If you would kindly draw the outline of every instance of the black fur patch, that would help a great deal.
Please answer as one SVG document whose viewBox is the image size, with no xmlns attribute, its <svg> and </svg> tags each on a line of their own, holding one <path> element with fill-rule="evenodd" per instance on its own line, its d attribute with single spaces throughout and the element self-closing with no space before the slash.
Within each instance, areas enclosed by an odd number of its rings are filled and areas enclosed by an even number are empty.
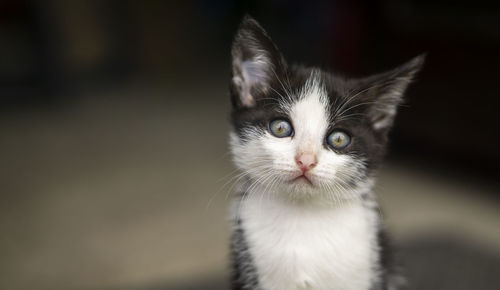
<svg viewBox="0 0 500 290">
<path fill-rule="evenodd" d="M 253 259 L 250 254 L 246 240 L 244 231 L 241 225 L 241 220 L 237 220 L 232 236 L 231 249 L 231 253 L 233 261 L 232 282 L 232 290 L 254 290 L 259 289 L 257 273 L 253 265 Z"/>
</svg>

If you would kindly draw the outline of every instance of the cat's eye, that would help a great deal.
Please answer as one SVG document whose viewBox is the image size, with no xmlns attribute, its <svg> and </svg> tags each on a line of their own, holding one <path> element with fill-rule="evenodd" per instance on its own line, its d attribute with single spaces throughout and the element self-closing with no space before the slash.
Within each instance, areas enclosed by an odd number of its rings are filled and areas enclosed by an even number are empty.
<svg viewBox="0 0 500 290">
<path fill-rule="evenodd" d="M 351 141 L 351 137 L 346 133 L 342 131 L 333 131 L 326 139 L 327 144 L 333 148 L 338 150 L 346 148 L 350 143 Z"/>
<path fill-rule="evenodd" d="M 276 137 L 281 138 L 288 137 L 293 135 L 293 130 L 292 126 L 288 121 L 281 119 L 276 119 L 278 120 L 271 121 L 269 125 L 269 129 L 272 134 Z"/>
</svg>

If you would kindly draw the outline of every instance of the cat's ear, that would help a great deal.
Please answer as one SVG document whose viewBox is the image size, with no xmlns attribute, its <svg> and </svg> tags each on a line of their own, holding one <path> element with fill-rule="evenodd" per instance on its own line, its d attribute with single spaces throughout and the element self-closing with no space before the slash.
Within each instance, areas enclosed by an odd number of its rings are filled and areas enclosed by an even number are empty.
<svg viewBox="0 0 500 290">
<path fill-rule="evenodd" d="M 263 28 L 259 25 L 257 21 L 247 15 L 242 21 L 236 35 L 232 45 L 232 77 L 230 86 L 232 98 L 233 106 L 238 107 L 252 107 L 255 103 L 258 96 L 265 94 L 270 88 L 271 84 L 275 78 L 279 78 L 285 73 L 286 67 L 284 59 L 276 46 Z"/>
<path fill-rule="evenodd" d="M 421 68 L 425 59 L 425 55 L 423 54 L 412 59 L 406 63 L 392 70 L 363 79 L 359 80 L 358 87 L 363 100 L 367 105 L 367 109 L 366 113 L 374 129 L 380 131 L 388 130 L 392 125 L 397 110 L 397 106 L 403 101 L 404 92 L 415 75 Z"/>
</svg>

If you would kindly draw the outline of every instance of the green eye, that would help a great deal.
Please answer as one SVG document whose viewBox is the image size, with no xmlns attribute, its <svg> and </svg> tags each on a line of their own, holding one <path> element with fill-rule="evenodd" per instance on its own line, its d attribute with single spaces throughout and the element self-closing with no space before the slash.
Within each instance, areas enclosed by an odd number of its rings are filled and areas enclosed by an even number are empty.
<svg viewBox="0 0 500 290">
<path fill-rule="evenodd" d="M 329 146 L 330 146 L 334 149 L 343 149 L 349 145 L 351 141 L 351 137 L 347 134 L 345 132 L 339 131 L 333 131 L 327 138 L 326 140 Z"/>
<path fill-rule="evenodd" d="M 271 122 L 270 121 L 269 128 L 270 132 L 276 137 L 281 138 L 288 137 L 293 135 L 293 129 L 291 125 L 288 121 L 280 119 L 278 119 Z"/>
</svg>

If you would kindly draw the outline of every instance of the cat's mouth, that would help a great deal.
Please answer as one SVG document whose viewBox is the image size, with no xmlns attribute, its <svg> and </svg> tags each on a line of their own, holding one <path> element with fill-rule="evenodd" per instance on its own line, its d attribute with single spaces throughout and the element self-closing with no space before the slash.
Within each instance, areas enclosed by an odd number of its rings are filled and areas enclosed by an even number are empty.
<svg viewBox="0 0 500 290">
<path fill-rule="evenodd" d="M 289 182 L 294 183 L 303 183 L 308 185 L 313 186 L 313 185 L 312 181 L 305 175 L 303 174 L 299 176 L 294 178 Z"/>
</svg>

